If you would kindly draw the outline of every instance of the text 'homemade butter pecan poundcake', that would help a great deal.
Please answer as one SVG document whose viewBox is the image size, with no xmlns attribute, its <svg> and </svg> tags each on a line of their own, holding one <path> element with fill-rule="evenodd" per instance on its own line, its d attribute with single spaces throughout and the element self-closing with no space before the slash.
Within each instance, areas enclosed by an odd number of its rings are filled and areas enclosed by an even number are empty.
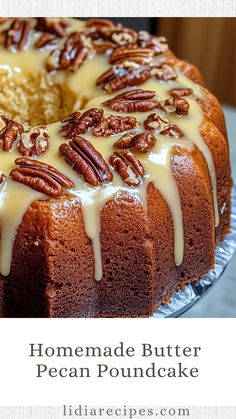
<svg viewBox="0 0 236 419">
<path fill-rule="evenodd" d="M 231 178 L 227 137 L 223 113 L 217 100 L 204 86 L 203 79 L 196 67 L 175 57 L 168 47 L 167 40 L 142 31 L 137 32 L 105 19 L 91 19 L 86 22 L 63 18 L 0 18 L 0 221 L 1 231 L 0 254 L 0 313 L 6 317 L 146 317 L 152 315 L 159 305 L 170 299 L 173 291 L 202 276 L 214 266 L 215 248 L 229 230 Z"/>
</svg>

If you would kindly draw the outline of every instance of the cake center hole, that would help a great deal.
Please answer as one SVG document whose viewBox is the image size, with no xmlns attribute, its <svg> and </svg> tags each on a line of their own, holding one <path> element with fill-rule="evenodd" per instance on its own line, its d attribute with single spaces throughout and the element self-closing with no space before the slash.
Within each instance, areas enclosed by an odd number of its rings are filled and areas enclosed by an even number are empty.
<svg viewBox="0 0 236 419">
<path fill-rule="evenodd" d="M 0 86 L 0 112 L 8 117 L 26 125 L 33 125 L 48 124 L 57 122 L 76 110 L 85 106 L 85 100 L 78 101 L 72 91 L 67 87 L 61 84 L 49 82 L 46 77 L 38 76 L 38 77 L 25 79 L 21 81 L 13 81 L 6 78 L 4 81 L 1 77 Z"/>
</svg>

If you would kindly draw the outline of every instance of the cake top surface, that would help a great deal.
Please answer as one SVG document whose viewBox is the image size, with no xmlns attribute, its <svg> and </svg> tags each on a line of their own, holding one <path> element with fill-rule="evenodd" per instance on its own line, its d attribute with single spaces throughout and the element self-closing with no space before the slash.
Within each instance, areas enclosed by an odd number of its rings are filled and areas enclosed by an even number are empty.
<svg viewBox="0 0 236 419">
<path fill-rule="evenodd" d="M 183 261 L 184 243 L 181 205 L 177 186 L 171 171 L 171 156 L 174 149 L 183 148 L 190 150 L 197 146 L 204 155 L 209 167 L 214 194 L 216 225 L 218 221 L 215 172 L 211 154 L 199 131 L 203 116 L 199 102 L 203 95 L 200 86 L 176 69 L 165 38 L 153 36 L 143 31 L 138 33 L 103 19 L 92 19 L 86 22 L 65 18 L 9 19 L 2 18 L 1 28 L 0 67 L 3 83 L 14 93 L 32 84 L 32 80 L 36 80 L 46 103 L 49 92 L 56 86 L 62 86 L 63 101 L 73 98 L 69 116 L 64 115 L 60 121 L 47 124 L 46 116 L 42 123 L 32 126 L 19 116 L 25 113 L 20 100 L 19 115 L 12 120 L 10 111 L 3 109 L 0 119 L 0 137 L 1 141 L 0 158 L 1 179 L 0 192 L 0 210 L 2 222 L 2 234 L 0 258 L 0 271 L 5 275 L 9 274 L 12 248 L 17 228 L 25 212 L 32 202 L 38 199 L 56 199 L 64 194 L 70 194 L 81 202 L 86 232 L 93 242 L 95 261 L 95 278 L 100 279 L 102 275 L 99 234 L 100 228 L 100 212 L 106 202 L 124 194 L 146 206 L 146 188 L 151 181 L 165 199 L 172 213 L 175 235 L 175 260 L 178 265 Z M 35 97 L 28 91 L 28 99 Z M 17 103 L 13 95 L 12 106 Z"/>
</svg>

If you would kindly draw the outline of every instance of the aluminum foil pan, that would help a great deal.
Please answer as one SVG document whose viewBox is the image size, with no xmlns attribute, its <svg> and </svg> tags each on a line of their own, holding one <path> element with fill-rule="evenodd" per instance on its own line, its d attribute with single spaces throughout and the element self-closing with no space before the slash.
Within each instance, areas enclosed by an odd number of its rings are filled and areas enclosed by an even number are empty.
<svg viewBox="0 0 236 419">
<path fill-rule="evenodd" d="M 152 317 L 159 318 L 174 317 L 178 317 L 188 310 L 190 308 L 206 294 L 214 285 L 219 279 L 223 273 L 233 255 L 236 248 L 236 186 L 234 186 L 232 192 L 232 201 L 231 224 L 231 233 L 227 235 L 225 239 L 216 249 L 216 259 L 214 268 L 210 271 L 202 278 L 190 284 L 186 285 L 185 289 L 174 293 L 171 299 L 171 302 L 160 306 L 158 310 L 154 313 Z"/>
</svg>

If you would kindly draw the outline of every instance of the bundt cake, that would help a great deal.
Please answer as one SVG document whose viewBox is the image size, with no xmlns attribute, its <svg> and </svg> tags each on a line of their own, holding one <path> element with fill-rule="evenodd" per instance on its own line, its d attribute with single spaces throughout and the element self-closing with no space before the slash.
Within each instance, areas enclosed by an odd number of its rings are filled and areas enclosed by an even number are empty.
<svg viewBox="0 0 236 419">
<path fill-rule="evenodd" d="M 159 305 L 170 299 L 173 291 L 202 276 L 214 265 L 215 247 L 230 229 L 230 194 L 232 185 L 227 137 L 223 113 L 217 100 L 204 86 L 203 79 L 196 67 L 175 57 L 168 47 L 166 39 L 143 31 L 137 32 L 105 19 L 91 19 L 86 22 L 74 19 L 58 18 L 0 18 L 0 141 L 0 215 L 1 225 L 0 260 L 0 316 L 11 317 L 146 317 L 152 315 Z"/>
</svg>

